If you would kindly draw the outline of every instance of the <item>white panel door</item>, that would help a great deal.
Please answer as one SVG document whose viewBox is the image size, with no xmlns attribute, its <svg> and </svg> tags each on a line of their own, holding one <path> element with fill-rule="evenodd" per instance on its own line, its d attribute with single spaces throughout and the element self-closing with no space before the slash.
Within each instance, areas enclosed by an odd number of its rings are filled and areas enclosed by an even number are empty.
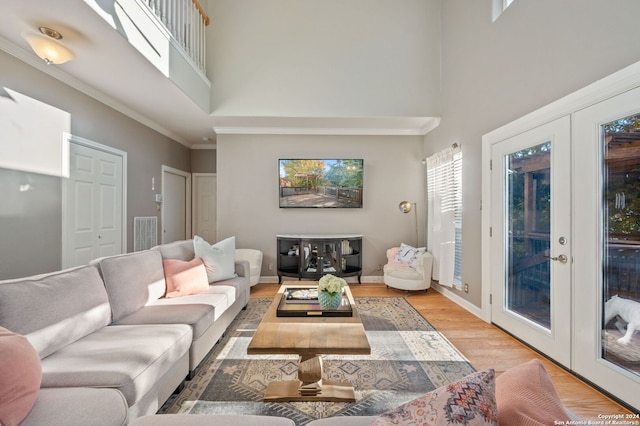
<svg viewBox="0 0 640 426">
<path fill-rule="evenodd" d="M 162 242 L 165 243 L 186 239 L 191 230 L 191 210 L 190 206 L 191 202 L 191 181 L 190 174 L 182 171 L 165 166 L 163 166 L 162 183 L 163 202 L 162 203 Z"/>
<path fill-rule="evenodd" d="M 567 307 L 571 305 L 571 260 L 570 243 L 571 239 L 570 146 L 570 118 L 567 116 L 494 144 L 491 148 L 491 224 L 490 267 L 492 304 L 491 316 L 494 323 L 566 366 L 570 366 L 571 314 Z"/>
<path fill-rule="evenodd" d="M 215 174 L 193 174 L 193 234 L 200 236 L 210 243 L 217 242 L 216 227 L 216 198 L 217 190 L 216 183 L 217 179 Z"/>
<path fill-rule="evenodd" d="M 574 121 L 575 211 L 575 325 L 573 370 L 634 407 L 640 407 L 640 333 L 632 331 L 640 329 L 640 87 L 576 112 Z"/>
<path fill-rule="evenodd" d="M 122 253 L 123 181 L 123 160 L 121 156 L 72 142 L 70 148 L 70 176 L 66 183 L 65 230 L 65 247 L 63 251 L 63 267 L 70 267 L 89 263 L 92 259 Z"/>
</svg>

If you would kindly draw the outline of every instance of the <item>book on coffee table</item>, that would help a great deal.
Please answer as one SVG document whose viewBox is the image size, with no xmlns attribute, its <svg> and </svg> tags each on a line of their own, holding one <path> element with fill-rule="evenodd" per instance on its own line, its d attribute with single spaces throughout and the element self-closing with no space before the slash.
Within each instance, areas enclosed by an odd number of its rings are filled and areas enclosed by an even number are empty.
<svg viewBox="0 0 640 426">
<path fill-rule="evenodd" d="M 317 303 L 318 299 L 318 292 L 317 288 L 304 288 L 302 289 L 287 289 L 285 292 L 286 299 L 286 303 Z"/>
</svg>

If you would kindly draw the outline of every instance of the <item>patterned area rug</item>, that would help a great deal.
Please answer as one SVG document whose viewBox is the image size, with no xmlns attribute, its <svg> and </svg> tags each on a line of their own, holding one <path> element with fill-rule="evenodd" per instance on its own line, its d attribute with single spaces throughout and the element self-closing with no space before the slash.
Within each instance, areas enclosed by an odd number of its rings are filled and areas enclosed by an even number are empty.
<svg viewBox="0 0 640 426">
<path fill-rule="evenodd" d="M 352 382 L 355 388 L 357 401 L 353 403 L 314 402 L 264 403 L 262 397 L 268 382 L 275 380 L 296 380 L 298 356 L 281 355 L 247 356 L 246 347 L 272 299 L 252 299 L 246 310 L 242 311 L 231 325 L 226 335 L 205 359 L 197 371 L 196 377 L 190 381 L 182 392 L 172 397 L 161 409 L 160 413 L 224 414 L 232 413 L 281 416 L 293 419 L 297 425 L 303 425 L 315 419 L 332 416 L 377 415 L 438 387 L 455 381 L 475 371 L 468 361 L 425 319 L 403 298 L 355 298 L 372 350 L 371 356 L 323 355 L 325 379 Z"/>
</svg>

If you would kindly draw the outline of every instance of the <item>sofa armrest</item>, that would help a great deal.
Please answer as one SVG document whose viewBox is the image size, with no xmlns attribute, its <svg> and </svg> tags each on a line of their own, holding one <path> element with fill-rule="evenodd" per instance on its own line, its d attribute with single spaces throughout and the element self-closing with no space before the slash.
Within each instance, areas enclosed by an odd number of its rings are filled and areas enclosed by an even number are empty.
<svg viewBox="0 0 640 426">
<path fill-rule="evenodd" d="M 243 277 L 250 277 L 250 268 L 249 261 L 247 260 L 240 260 L 236 259 L 235 262 L 235 271 L 238 276 Z"/>
</svg>

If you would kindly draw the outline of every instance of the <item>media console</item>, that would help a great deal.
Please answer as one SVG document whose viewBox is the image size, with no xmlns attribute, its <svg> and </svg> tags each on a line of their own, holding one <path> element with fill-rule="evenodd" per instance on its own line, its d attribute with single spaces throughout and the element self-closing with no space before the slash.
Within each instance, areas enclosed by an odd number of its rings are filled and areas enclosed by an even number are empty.
<svg viewBox="0 0 640 426">
<path fill-rule="evenodd" d="M 277 271 L 279 284 L 283 276 L 317 280 L 327 274 L 343 277 L 350 276 L 357 276 L 360 284 L 362 272 L 362 235 L 350 234 L 282 234 L 277 236 Z"/>
</svg>

